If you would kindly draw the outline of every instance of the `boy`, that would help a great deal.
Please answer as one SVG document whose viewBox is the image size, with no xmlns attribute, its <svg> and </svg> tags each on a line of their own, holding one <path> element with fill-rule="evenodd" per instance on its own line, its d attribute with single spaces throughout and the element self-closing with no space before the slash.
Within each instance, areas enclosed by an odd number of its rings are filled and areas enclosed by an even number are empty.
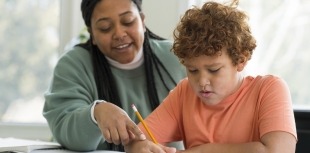
<svg viewBox="0 0 310 153">
<path fill-rule="evenodd" d="M 173 141 L 183 140 L 186 149 L 180 152 L 232 153 L 294 153 L 297 139 L 295 124 L 289 89 L 284 81 L 278 77 L 270 75 L 262 76 L 243 76 L 242 72 L 256 47 L 256 42 L 251 33 L 246 14 L 235 7 L 238 1 L 234 1 L 231 6 L 228 6 L 214 2 L 207 2 L 200 8 L 189 9 L 182 18 L 174 33 L 175 41 L 172 50 L 186 68 L 188 78 L 181 81 L 156 110 L 145 119 L 146 123 L 159 143 L 164 144 Z M 139 152 L 143 150 L 147 152 L 174 152 L 160 145 L 155 145 L 149 140 L 143 141 L 135 141 L 126 146 L 126 152 Z M 145 132 L 144 126 L 138 126 Z"/>
</svg>

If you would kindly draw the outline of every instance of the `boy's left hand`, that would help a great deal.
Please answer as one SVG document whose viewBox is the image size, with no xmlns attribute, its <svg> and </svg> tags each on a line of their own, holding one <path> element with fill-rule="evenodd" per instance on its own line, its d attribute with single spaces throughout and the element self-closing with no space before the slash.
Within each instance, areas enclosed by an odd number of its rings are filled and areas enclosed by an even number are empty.
<svg viewBox="0 0 310 153">
<path fill-rule="evenodd" d="M 135 140 L 126 145 L 125 146 L 125 152 L 128 153 L 138 153 L 136 152 L 143 153 L 176 153 L 176 149 L 174 148 L 164 146 L 160 144 L 156 144 L 151 141 L 147 140 Z"/>
</svg>

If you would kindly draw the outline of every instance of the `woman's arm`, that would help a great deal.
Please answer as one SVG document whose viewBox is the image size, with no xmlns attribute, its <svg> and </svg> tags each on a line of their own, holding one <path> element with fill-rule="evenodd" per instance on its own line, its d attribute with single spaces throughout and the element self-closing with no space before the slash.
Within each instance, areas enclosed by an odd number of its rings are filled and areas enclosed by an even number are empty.
<svg viewBox="0 0 310 153">
<path fill-rule="evenodd" d="M 70 51 L 61 57 L 55 68 L 52 80 L 49 89 L 45 94 L 45 103 L 43 113 L 44 116 L 47 120 L 54 137 L 60 144 L 69 149 L 81 151 L 88 151 L 97 149 L 98 145 L 102 140 L 101 132 L 96 124 L 91 120 L 91 107 L 94 101 L 98 98 L 95 81 L 93 78 L 91 59 L 89 52 L 80 48 L 76 48 L 72 51 Z"/>
</svg>

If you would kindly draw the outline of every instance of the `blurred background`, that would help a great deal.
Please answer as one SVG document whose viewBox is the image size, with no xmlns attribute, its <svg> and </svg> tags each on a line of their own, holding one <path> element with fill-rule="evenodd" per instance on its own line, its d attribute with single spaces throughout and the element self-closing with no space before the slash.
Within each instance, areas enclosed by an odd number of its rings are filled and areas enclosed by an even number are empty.
<svg viewBox="0 0 310 153">
<path fill-rule="evenodd" d="M 44 102 L 43 94 L 47 90 L 52 74 L 53 69 L 60 55 L 77 43 L 84 40 L 88 35 L 85 29 L 80 10 L 80 0 L 0 0 L 0 52 L 0 125 L 17 125 L 22 127 L 39 125 L 46 128 L 46 122 L 42 115 L 42 110 Z M 240 8 L 248 13 L 253 33 L 257 40 L 258 47 L 254 52 L 253 58 L 250 61 L 246 73 L 254 75 L 261 74 L 273 74 L 282 77 L 287 83 L 291 91 L 294 109 L 301 109 L 310 110 L 310 81 L 308 78 L 310 71 L 310 0 L 240 0 Z M 173 39 L 172 33 L 178 21 L 186 9 L 195 5 L 200 6 L 207 0 L 143 0 L 143 10 L 146 15 L 146 23 L 149 28 L 156 33 L 168 39 Z"/>
</svg>

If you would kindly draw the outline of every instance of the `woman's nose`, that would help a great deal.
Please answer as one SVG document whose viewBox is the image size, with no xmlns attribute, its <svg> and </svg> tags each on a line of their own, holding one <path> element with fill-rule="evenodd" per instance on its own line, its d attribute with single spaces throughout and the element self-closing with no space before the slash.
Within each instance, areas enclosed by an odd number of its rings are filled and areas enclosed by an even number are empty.
<svg viewBox="0 0 310 153">
<path fill-rule="evenodd" d="M 124 39 L 127 35 L 125 28 L 120 25 L 116 25 L 118 26 L 115 26 L 115 33 L 114 31 L 113 39 L 120 40 L 120 41 L 124 40 Z"/>
</svg>

